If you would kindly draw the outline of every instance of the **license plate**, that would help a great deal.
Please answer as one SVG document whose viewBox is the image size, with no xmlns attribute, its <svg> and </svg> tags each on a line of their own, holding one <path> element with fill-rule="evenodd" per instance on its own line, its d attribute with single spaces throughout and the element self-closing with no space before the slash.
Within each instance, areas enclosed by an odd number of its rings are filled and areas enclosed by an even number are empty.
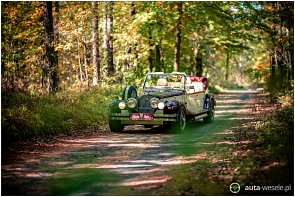
<svg viewBox="0 0 295 197">
<path fill-rule="evenodd" d="M 153 120 L 153 115 L 148 113 L 131 113 L 130 116 L 130 120 Z"/>
</svg>

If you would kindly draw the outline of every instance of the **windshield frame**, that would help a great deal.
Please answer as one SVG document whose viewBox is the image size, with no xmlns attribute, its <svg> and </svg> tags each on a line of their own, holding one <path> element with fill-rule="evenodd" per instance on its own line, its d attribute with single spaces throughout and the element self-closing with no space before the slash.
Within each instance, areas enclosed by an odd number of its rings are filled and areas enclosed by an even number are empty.
<svg viewBox="0 0 295 197">
<path fill-rule="evenodd" d="M 143 92 L 150 92 L 146 90 L 147 86 L 146 88 L 146 83 L 148 79 L 149 76 L 168 76 L 166 77 L 173 75 L 175 76 L 179 75 L 180 77 L 184 77 L 184 80 L 182 84 L 183 88 L 175 89 L 176 90 L 181 90 L 185 91 L 185 86 L 187 79 L 187 75 L 184 73 L 175 72 L 171 73 L 166 73 L 161 72 L 157 73 L 148 73 L 145 77 L 142 89 Z M 173 90 L 172 88 L 170 89 L 166 89 L 169 90 Z M 156 89 L 154 86 L 153 89 Z M 160 88 L 159 90 L 161 90 Z"/>
</svg>

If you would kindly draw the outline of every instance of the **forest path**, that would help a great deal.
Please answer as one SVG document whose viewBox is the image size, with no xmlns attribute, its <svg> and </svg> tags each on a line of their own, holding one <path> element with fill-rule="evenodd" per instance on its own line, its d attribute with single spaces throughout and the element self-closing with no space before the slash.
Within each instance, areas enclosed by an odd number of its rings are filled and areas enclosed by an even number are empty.
<svg viewBox="0 0 295 197">
<path fill-rule="evenodd" d="M 2 150 L 2 195 L 118 195 L 129 195 L 120 192 L 127 187 L 132 190 L 141 190 L 159 187 L 171 178 L 168 172 L 171 167 L 183 164 L 196 162 L 203 159 L 212 161 L 218 160 L 218 156 L 214 155 L 214 149 L 224 148 L 225 152 L 229 151 L 228 147 L 220 146 L 234 143 L 247 143 L 242 141 L 236 142 L 226 141 L 222 136 L 227 134 L 233 126 L 238 126 L 247 121 L 251 121 L 256 110 L 254 104 L 260 96 L 257 90 L 247 90 L 245 91 L 228 91 L 216 96 L 217 105 L 215 114 L 215 122 L 208 124 L 199 121 L 191 122 L 185 132 L 179 134 L 168 132 L 161 127 L 146 129 L 140 126 L 130 126 L 124 129 L 123 133 L 96 132 L 89 136 L 63 137 L 57 141 L 17 150 Z"/>
</svg>

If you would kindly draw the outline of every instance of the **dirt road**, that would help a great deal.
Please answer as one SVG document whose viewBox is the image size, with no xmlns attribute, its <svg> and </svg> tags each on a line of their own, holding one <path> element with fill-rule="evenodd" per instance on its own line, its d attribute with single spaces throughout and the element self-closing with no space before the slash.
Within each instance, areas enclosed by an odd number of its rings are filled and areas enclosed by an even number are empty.
<svg viewBox="0 0 295 197">
<path fill-rule="evenodd" d="M 180 134 L 172 133 L 160 127 L 155 127 L 151 129 L 145 129 L 140 126 L 132 126 L 125 128 L 124 133 L 95 132 L 87 136 L 81 136 L 63 137 L 55 141 L 51 141 L 47 143 L 24 148 L 15 152 L 15 150 L 2 150 L 2 195 L 104 195 L 121 194 L 114 193 L 119 188 L 129 187 L 135 190 L 159 187 L 171 178 L 168 172 L 171 167 L 187 163 L 192 163 L 204 159 L 217 159 L 210 152 L 209 145 L 228 144 L 229 142 L 221 140 L 220 135 L 227 132 L 231 128 L 253 118 L 252 114 L 255 109 L 251 103 L 256 91 L 249 90 L 245 91 L 227 92 L 216 96 L 217 104 L 214 123 L 206 124 L 201 121 L 191 123 L 186 131 Z"/>
</svg>

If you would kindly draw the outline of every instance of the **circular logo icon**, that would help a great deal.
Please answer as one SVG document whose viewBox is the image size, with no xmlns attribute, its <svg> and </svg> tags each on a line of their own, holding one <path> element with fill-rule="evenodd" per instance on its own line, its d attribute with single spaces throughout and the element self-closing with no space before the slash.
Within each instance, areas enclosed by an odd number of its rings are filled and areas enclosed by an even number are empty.
<svg viewBox="0 0 295 197">
<path fill-rule="evenodd" d="M 240 185 L 237 183 L 232 183 L 230 186 L 230 191 L 233 193 L 238 193 L 240 190 Z"/>
</svg>

